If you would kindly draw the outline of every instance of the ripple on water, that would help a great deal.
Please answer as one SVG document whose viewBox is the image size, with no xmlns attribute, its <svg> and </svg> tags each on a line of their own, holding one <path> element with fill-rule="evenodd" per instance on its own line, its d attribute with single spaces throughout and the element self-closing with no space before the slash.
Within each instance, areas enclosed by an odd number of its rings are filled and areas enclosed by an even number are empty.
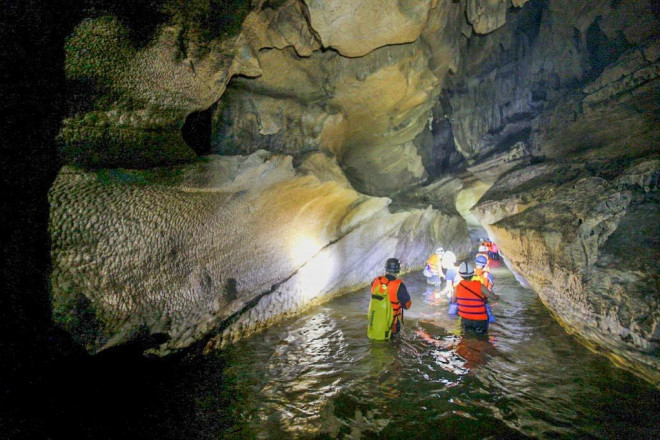
<svg viewBox="0 0 660 440">
<path fill-rule="evenodd" d="M 447 301 L 426 285 L 423 275 L 416 273 L 403 277 L 413 298 L 413 306 L 406 314 L 403 332 L 392 342 L 376 342 L 366 339 L 366 313 L 369 297 L 367 289 L 348 294 L 295 319 L 290 319 L 217 355 L 220 390 L 215 380 L 207 390 L 200 376 L 200 402 L 216 402 L 215 417 L 232 420 L 215 431 L 214 437 L 241 438 L 357 438 L 378 435 L 383 438 L 521 438 L 527 436 L 570 438 L 658 438 L 659 399 L 655 389 L 581 346 L 555 323 L 533 292 L 522 288 L 503 265 L 493 270 L 500 299 L 492 305 L 498 321 L 492 324 L 487 337 L 462 335 L 456 318 L 447 315 Z M 222 399 L 208 398 L 220 394 Z M 642 410 L 638 402 L 646 402 Z"/>
</svg>

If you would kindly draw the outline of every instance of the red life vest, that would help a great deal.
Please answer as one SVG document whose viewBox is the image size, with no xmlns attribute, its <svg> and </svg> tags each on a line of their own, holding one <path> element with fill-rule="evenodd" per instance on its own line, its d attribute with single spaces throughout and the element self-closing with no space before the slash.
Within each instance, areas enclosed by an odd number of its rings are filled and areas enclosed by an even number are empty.
<svg viewBox="0 0 660 440">
<path fill-rule="evenodd" d="M 388 292 L 390 301 L 393 309 L 394 323 L 402 313 L 402 306 L 398 299 L 398 291 L 402 281 L 401 279 L 390 280 L 384 276 L 380 276 L 375 279 L 372 283 L 371 292 L 373 294 L 375 289 L 378 284 L 386 284 L 388 287 Z"/>
<path fill-rule="evenodd" d="M 458 314 L 463 318 L 472 320 L 487 321 L 488 317 L 485 306 L 485 298 L 481 292 L 481 282 L 477 281 L 469 281 L 463 280 L 457 285 L 455 293 L 458 305 Z"/>
</svg>

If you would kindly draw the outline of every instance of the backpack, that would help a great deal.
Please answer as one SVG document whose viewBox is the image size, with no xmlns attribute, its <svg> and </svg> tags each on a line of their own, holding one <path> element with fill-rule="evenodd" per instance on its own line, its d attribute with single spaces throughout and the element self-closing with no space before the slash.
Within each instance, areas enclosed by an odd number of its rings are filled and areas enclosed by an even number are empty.
<svg viewBox="0 0 660 440">
<path fill-rule="evenodd" d="M 368 312 L 368 338 L 375 340 L 389 340 L 391 336 L 392 326 L 394 319 L 393 312 L 393 308 L 389 298 L 388 283 L 382 283 L 377 281 L 372 289 L 370 302 Z"/>
</svg>

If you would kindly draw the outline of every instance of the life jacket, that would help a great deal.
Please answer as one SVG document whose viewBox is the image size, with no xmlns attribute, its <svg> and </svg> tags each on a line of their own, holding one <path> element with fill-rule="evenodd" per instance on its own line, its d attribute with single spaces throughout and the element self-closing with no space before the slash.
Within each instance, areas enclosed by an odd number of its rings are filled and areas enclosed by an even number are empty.
<svg viewBox="0 0 660 440">
<path fill-rule="evenodd" d="M 475 268 L 474 275 L 471 280 L 474 281 L 478 281 L 490 290 L 492 287 L 493 283 L 490 277 L 490 273 L 484 268 Z"/>
<path fill-rule="evenodd" d="M 429 268 L 430 271 L 433 276 L 442 276 L 441 263 L 439 256 L 435 253 L 428 258 L 426 264 Z"/>
<path fill-rule="evenodd" d="M 400 279 L 390 280 L 384 276 L 376 278 L 372 283 L 371 290 L 371 298 L 368 313 L 368 338 L 376 340 L 386 340 L 390 339 L 391 335 L 396 332 L 396 323 L 402 313 L 402 307 L 398 299 L 398 291 L 402 281 Z"/>
<path fill-rule="evenodd" d="M 472 320 L 487 321 L 488 317 L 485 305 L 486 299 L 481 292 L 481 281 L 466 281 L 464 280 L 457 285 L 455 293 L 458 305 L 458 313 L 462 318 Z"/>
</svg>

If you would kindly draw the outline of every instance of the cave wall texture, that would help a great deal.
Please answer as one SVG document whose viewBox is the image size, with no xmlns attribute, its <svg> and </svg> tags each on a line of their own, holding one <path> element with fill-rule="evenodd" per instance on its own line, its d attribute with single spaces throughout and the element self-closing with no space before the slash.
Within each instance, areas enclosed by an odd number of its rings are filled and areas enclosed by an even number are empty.
<svg viewBox="0 0 660 440">
<path fill-rule="evenodd" d="M 656 384 L 659 379 L 658 236 L 657 225 L 658 137 L 659 8 L 655 1 L 481 0 L 391 0 L 376 2 L 364 0 L 159 1 L 124 6 L 119 2 L 87 2 L 61 44 L 65 62 L 63 122 L 55 139 L 60 161 L 65 164 L 50 192 L 53 318 L 91 353 L 157 333 L 168 339 L 155 350 L 163 354 L 201 341 L 219 347 L 291 313 L 368 282 L 390 255 L 401 257 L 407 270 L 418 268 L 436 243 L 467 257 L 470 245 L 465 224 L 454 208 L 466 172 L 492 187 L 472 210 L 499 244 L 510 266 L 532 287 L 565 328 Z"/>
</svg>

